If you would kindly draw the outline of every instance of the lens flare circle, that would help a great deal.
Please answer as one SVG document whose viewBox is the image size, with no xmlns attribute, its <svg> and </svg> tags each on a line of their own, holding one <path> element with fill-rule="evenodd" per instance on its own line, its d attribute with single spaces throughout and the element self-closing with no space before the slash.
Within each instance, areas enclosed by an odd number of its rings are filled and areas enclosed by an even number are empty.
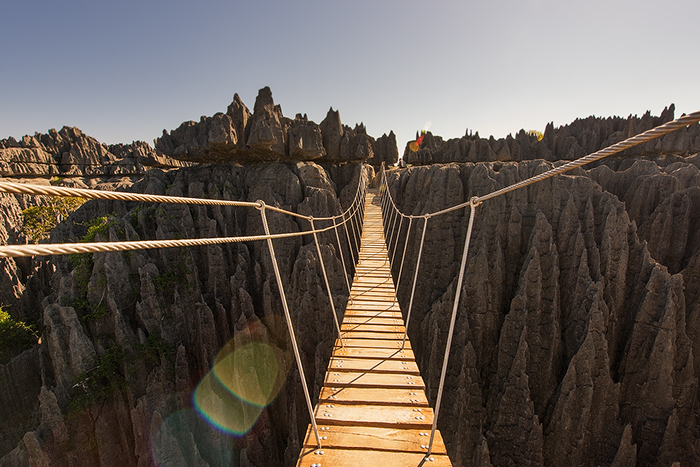
<svg viewBox="0 0 700 467">
<path fill-rule="evenodd" d="M 220 383 L 241 400 L 259 407 L 264 407 L 270 403 L 277 394 L 279 374 L 278 355 L 272 347 L 264 343 L 258 342 L 251 342 L 239 348 L 218 357 L 213 366 L 212 371 Z"/>
<path fill-rule="evenodd" d="M 233 394 L 221 384 L 214 374 L 210 371 L 202 379 L 193 393 L 193 403 L 197 410 L 211 425 L 224 432 L 240 436 L 248 432 L 255 423 L 262 412 L 263 408 L 244 401 Z"/>
</svg>

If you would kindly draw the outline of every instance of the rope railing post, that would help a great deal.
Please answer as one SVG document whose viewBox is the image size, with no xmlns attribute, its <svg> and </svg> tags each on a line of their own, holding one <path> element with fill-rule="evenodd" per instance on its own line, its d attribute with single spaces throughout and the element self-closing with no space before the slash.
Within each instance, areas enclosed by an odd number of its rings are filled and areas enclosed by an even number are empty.
<svg viewBox="0 0 700 467">
<path fill-rule="evenodd" d="M 460 298 L 464 275 L 472 232 L 476 209 L 478 203 L 475 196 L 470 202 L 471 209 L 467 233 L 464 246 L 456 292 L 455 295 L 445 351 L 444 355 L 440 381 L 436 402 L 432 427 L 426 458 L 429 457 L 432 451 L 439 413 L 449 357 L 454 329 L 456 320 L 456 316 Z"/>
<path fill-rule="evenodd" d="M 391 238 L 392 238 L 394 230 L 395 223 L 398 216 L 398 212 L 396 211 L 392 211 L 392 215 L 390 217 L 390 221 L 388 224 L 389 226 L 386 233 L 385 234 L 385 241 L 387 249 L 387 251 L 390 251 Z"/>
<path fill-rule="evenodd" d="M 287 301 L 275 253 L 272 238 L 267 238 L 267 243 L 282 303 L 289 334 L 302 384 L 309 414 L 317 442 L 318 448 L 321 449 L 321 440 L 316 422 L 307 384 L 296 339 Z M 259 208 L 265 233 L 269 237 L 270 233 L 265 211 L 267 207 L 263 201 L 259 201 Z"/>
<path fill-rule="evenodd" d="M 357 263 L 355 259 L 355 257 L 353 249 L 351 245 L 350 236 L 348 231 L 347 224 L 348 220 L 345 219 L 345 215 L 344 214 L 342 215 L 343 221 L 343 225 L 348 243 L 348 246 L 353 264 L 354 265 Z M 353 266 L 353 271 L 355 270 L 355 266 Z"/>
<path fill-rule="evenodd" d="M 421 263 L 421 259 L 425 236 L 427 229 L 427 222 L 431 215 L 426 215 L 424 218 L 424 222 L 423 229 L 418 256 L 416 262 L 416 266 L 413 283 L 407 315 L 404 333 L 402 341 L 401 348 L 402 350 L 404 348 L 407 335 L 407 331 L 409 325 L 414 298 L 417 280 L 419 268 Z"/>
<path fill-rule="evenodd" d="M 323 259 L 315 227 L 313 217 L 310 221 L 318 256 L 328 295 L 335 324 L 339 339 L 342 347 L 344 347 L 341 331 L 338 321 L 332 292 L 329 283 Z"/>
<path fill-rule="evenodd" d="M 394 244 L 392 251 L 391 261 L 390 262 L 390 266 L 393 267 L 393 263 L 395 258 L 396 249 L 398 245 L 398 240 L 400 236 L 403 222 L 404 216 L 401 216 L 400 219 L 398 230 L 395 237 Z"/>
<path fill-rule="evenodd" d="M 359 253 L 361 246 L 361 236 L 359 224 L 360 220 L 359 221 L 357 217 L 359 213 L 359 209 L 357 209 L 350 219 L 350 223 L 352 227 L 353 237 L 355 241 L 356 252 L 359 262 Z"/>
<path fill-rule="evenodd" d="M 349 281 L 348 274 L 345 262 L 344 257 L 343 249 L 339 238 L 337 225 L 336 223 L 336 219 L 334 216 L 333 220 L 334 230 L 337 241 L 343 269 L 346 284 L 347 288 L 348 294 L 350 294 L 350 289 L 351 289 Z"/>
<path fill-rule="evenodd" d="M 409 217 L 409 223 L 403 251 L 401 259 L 401 262 L 396 285 L 395 289 L 397 296 L 399 290 L 399 286 L 401 281 L 403 267 L 410 235 L 413 217 Z"/>
</svg>

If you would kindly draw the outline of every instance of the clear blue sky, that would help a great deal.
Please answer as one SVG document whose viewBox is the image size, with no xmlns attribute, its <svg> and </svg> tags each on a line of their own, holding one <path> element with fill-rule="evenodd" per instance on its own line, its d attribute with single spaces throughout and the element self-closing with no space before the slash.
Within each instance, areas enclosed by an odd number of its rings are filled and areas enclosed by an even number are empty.
<svg viewBox="0 0 700 467">
<path fill-rule="evenodd" d="M 483 136 L 503 137 L 522 128 L 542 130 L 549 121 L 562 126 L 578 117 L 641 114 L 650 109 L 656 116 L 673 101 L 678 113 L 700 110 L 700 3 L 696 0 L 577 0 L 412 1 L 408 0 L 297 1 L 67 0 L 0 0 L 0 139 L 74 125 L 104 143 L 151 141 L 184 121 L 225 110 L 236 91 L 251 111 L 259 88 L 270 85 L 275 101 L 289 118 L 301 112 L 319 124 L 331 106 L 339 111 L 343 123 L 352 126 L 362 121 L 375 138 L 394 129 L 400 149 L 430 121 L 430 131 L 446 138 L 463 136 L 467 127 Z"/>
</svg>

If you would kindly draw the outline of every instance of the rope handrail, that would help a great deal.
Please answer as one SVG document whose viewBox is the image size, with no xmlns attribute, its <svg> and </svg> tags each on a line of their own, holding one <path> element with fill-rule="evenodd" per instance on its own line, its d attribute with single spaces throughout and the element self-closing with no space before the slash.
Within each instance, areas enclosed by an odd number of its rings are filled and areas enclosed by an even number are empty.
<svg viewBox="0 0 700 467">
<path fill-rule="evenodd" d="M 188 204 L 218 206 L 249 207 L 258 208 L 259 202 L 214 199 L 163 195 L 158 195 L 79 188 L 61 187 L 12 182 L 0 179 L 0 193 L 32 195 L 64 197 L 79 197 L 89 199 L 118 200 L 125 201 L 151 202 L 177 204 Z M 361 173 L 353 202 L 343 213 L 333 216 L 315 218 L 316 221 L 327 221 L 340 218 L 349 211 L 354 209 L 359 202 L 358 194 L 364 182 L 364 175 Z M 313 219 L 313 216 L 308 216 L 267 204 L 266 209 L 287 215 L 307 220 Z"/>
<path fill-rule="evenodd" d="M 314 230 L 275 234 L 271 236 L 264 235 L 232 237 L 218 237 L 191 239 L 112 242 L 6 245 L 0 245 L 0 258 L 103 252 L 139 250 L 157 248 L 184 247 L 266 240 L 270 238 L 287 238 L 322 233 L 346 224 L 352 220 L 360 209 L 359 195 L 366 187 L 364 170 L 359 177 L 355 198 L 346 210 L 335 216 L 316 218 L 287 211 L 273 206 L 266 205 L 262 201 L 250 202 L 154 195 L 48 186 L 16 183 L 0 180 L 0 192 L 19 194 L 70 197 L 81 197 L 93 199 L 101 199 L 182 204 L 217 205 L 261 208 L 262 205 L 266 209 L 284 214 L 290 214 L 309 221 L 332 221 L 334 225 Z M 338 218 L 343 218 L 343 222 L 335 223 Z"/>
<path fill-rule="evenodd" d="M 236 243 L 283 238 L 290 238 L 326 232 L 345 224 L 355 217 L 353 213 L 350 217 L 335 225 L 313 230 L 264 235 L 229 237 L 211 237 L 191 239 L 154 240 L 113 242 L 98 242 L 47 244 L 0 245 L 0 258 L 7 257 L 18 257 L 86 253 L 124 251 L 158 248 L 183 247 L 199 246 L 215 244 Z M 256 208 L 260 209 L 261 203 L 254 203 Z M 270 208 L 266 204 L 265 209 Z M 311 218 L 310 221 L 318 219 Z"/>
</svg>

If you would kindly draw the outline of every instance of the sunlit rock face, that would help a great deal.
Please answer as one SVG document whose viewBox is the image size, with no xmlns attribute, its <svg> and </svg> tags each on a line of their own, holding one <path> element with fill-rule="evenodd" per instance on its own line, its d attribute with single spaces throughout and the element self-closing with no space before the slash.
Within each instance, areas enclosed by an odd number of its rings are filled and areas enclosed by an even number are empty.
<svg viewBox="0 0 700 467">
<path fill-rule="evenodd" d="M 696 465 L 699 461 L 696 413 L 699 365 L 695 362 L 699 343 L 700 238 L 699 155 L 686 158 L 623 159 L 588 170 L 581 169 L 488 201 L 477 208 L 439 425 L 455 465 L 518 465 L 672 465 Z M 429 219 L 409 331 L 430 400 L 435 401 L 469 214 L 469 208 Z M 410 168 L 390 175 L 391 192 L 403 213 L 416 215 L 439 210 L 543 172 L 553 165 L 542 160 L 517 163 L 452 164 Z M 400 256 L 406 236 L 409 242 L 399 293 L 401 306 L 408 306 L 423 220 L 409 234 L 404 224 L 397 247 Z M 394 264 L 394 281 L 398 280 L 399 265 Z"/>
<path fill-rule="evenodd" d="M 65 126 L 59 131 L 52 129 L 45 134 L 26 135 L 18 141 L 14 138 L 0 139 L 0 177 L 32 177 L 36 176 L 60 178 L 68 177 L 85 186 L 84 178 L 142 176 L 150 167 L 181 167 L 187 164 L 158 153 L 146 143 L 138 141 L 129 144 L 107 145 L 84 133 L 78 128 Z"/>
<path fill-rule="evenodd" d="M 352 128 L 341 123 L 339 112 L 330 108 L 325 119 L 319 124 L 312 121 L 305 115 L 298 114 L 292 119 L 284 116 L 280 105 L 275 104 L 269 86 L 259 90 L 252 113 L 243 103 L 237 93 L 225 113 L 218 113 L 211 117 L 202 116 L 198 122 L 191 121 L 185 122 L 170 132 L 164 130 L 162 136 L 155 141 L 155 149 L 162 154 L 181 160 L 200 162 L 238 162 L 303 161 L 315 160 L 340 164 L 365 161 L 378 168 L 383 162 L 392 166 L 398 159 L 398 149 L 394 132 L 376 139 L 368 135 L 363 123 Z"/>
</svg>

